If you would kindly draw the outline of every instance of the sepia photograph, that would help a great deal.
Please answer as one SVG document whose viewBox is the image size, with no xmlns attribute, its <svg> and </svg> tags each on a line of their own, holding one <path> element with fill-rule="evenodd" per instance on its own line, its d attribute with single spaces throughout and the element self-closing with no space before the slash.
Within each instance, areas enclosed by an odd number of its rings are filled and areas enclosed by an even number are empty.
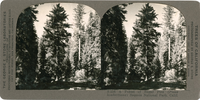
<svg viewBox="0 0 200 100">
<path fill-rule="evenodd" d="M 42 89 L 61 90 L 94 90 L 99 80 L 99 75 L 101 67 L 101 61 L 100 54 L 101 56 L 100 39 L 100 18 L 96 12 L 91 8 L 85 5 L 74 3 L 45 3 L 43 4 L 33 5 L 27 8 L 20 14 L 17 22 L 16 37 L 16 90 L 29 90 L 34 89 L 38 90 Z"/>
<path fill-rule="evenodd" d="M 1 2 L 0 17 L 0 29 L 2 34 L 1 45 L 1 58 L 0 62 L 2 66 L 0 69 L 0 99 L 48 99 L 105 100 L 146 100 L 150 99 L 155 100 L 169 99 L 174 100 L 188 100 L 192 99 L 199 100 L 200 80 L 199 60 L 199 53 L 200 45 L 199 41 L 200 35 L 199 36 L 200 15 L 199 2 L 195 1 L 138 1 L 132 0 L 128 1 L 118 0 L 105 1 L 93 0 L 88 1 L 82 0 L 36 0 L 32 1 L 22 0 L 5 0 Z"/>
<path fill-rule="evenodd" d="M 171 6 L 163 4 L 153 3 L 128 3 L 126 4 L 116 5 L 107 11 L 104 15 L 101 21 L 101 85 L 102 89 L 123 89 L 146 90 L 186 90 L 186 26 L 185 19 L 181 12 L 177 9 Z"/>
<path fill-rule="evenodd" d="M 16 89 L 19 90 L 98 90 L 121 89 L 144 90 L 186 90 L 186 27 L 185 18 L 179 10 L 169 5 L 153 3 L 129 3 L 117 5 L 107 10 L 102 18 L 91 8 L 85 5 L 74 3 L 42 3 L 44 4 L 33 5 L 23 10 L 17 19 L 16 38 Z"/>
</svg>

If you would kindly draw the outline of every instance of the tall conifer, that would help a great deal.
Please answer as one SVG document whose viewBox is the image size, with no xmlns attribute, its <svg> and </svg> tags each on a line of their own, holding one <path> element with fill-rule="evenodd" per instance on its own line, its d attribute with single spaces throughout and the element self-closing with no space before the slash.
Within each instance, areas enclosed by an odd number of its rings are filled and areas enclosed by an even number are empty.
<svg viewBox="0 0 200 100">
<path fill-rule="evenodd" d="M 174 43 L 175 33 L 175 29 L 174 25 L 173 16 L 175 12 L 174 13 L 174 8 L 170 6 L 166 6 L 165 8 L 164 6 L 164 12 L 165 10 L 164 17 L 164 26 L 163 30 L 164 30 L 162 37 L 164 38 L 164 41 L 162 41 L 162 44 L 165 44 L 160 47 L 162 47 L 162 51 L 165 51 L 160 53 L 163 54 L 163 63 L 165 67 L 164 70 L 166 70 L 171 69 L 172 65 L 171 67 L 171 59 L 172 61 L 171 57 L 172 59 L 171 55 L 172 56 L 171 52 L 173 52 L 173 48 L 172 46 Z"/>
<path fill-rule="evenodd" d="M 138 45 L 136 45 L 136 48 L 140 50 L 137 51 L 140 51 L 139 61 L 139 65 L 141 68 L 143 72 L 143 76 L 146 80 L 147 81 L 152 81 L 152 80 L 154 77 L 153 72 L 154 74 L 154 69 L 153 62 L 155 55 L 156 51 L 155 50 L 156 45 L 157 47 L 157 42 L 160 35 L 161 34 L 154 29 L 159 27 L 159 24 L 156 22 L 155 21 L 157 17 L 157 15 L 155 12 L 154 8 L 147 3 L 139 12 L 136 16 L 140 18 L 136 21 L 134 28 L 133 26 L 133 28 L 136 33 L 134 36 L 138 43 Z"/>
<path fill-rule="evenodd" d="M 38 12 L 36 9 L 37 6 L 32 6 L 27 8 L 19 15 L 19 17 L 17 22 L 16 35 L 16 76 L 17 80 L 16 81 L 16 85 L 20 87 L 17 87 L 21 89 L 26 88 L 34 88 L 34 86 L 33 86 L 36 79 L 36 74 L 37 76 L 36 70 L 38 62 L 37 60 L 38 48 L 38 40 L 34 24 L 35 21 L 37 21 L 36 15 Z"/>
<path fill-rule="evenodd" d="M 83 22 L 84 22 L 83 19 L 84 14 L 86 14 L 84 10 L 84 5 L 80 4 L 78 4 L 76 8 L 74 10 L 75 14 L 74 18 L 75 24 L 74 22 L 75 26 L 75 30 L 73 36 L 73 37 L 75 41 L 75 45 L 73 49 L 75 51 L 73 55 L 74 61 L 74 67 L 75 65 L 74 72 L 74 76 L 76 71 L 76 70 L 81 69 L 81 63 L 82 57 L 81 59 L 82 47 L 83 45 L 81 44 L 84 44 L 85 38 L 84 39 L 85 28 Z"/>
<path fill-rule="evenodd" d="M 120 84 L 124 82 L 126 73 L 125 74 L 125 69 L 127 65 L 127 36 L 126 36 L 123 24 L 124 20 L 125 22 L 125 18 L 124 14 L 126 14 L 127 10 L 126 12 L 125 8 L 127 5 L 128 4 L 124 4 L 122 5 L 118 5 L 108 10 L 104 15 L 101 21 L 101 67 L 101 86 L 103 87 L 105 83 L 104 84 L 104 79 L 107 78 L 109 79 L 109 82 L 106 83 L 113 85 L 120 86 Z"/>
<path fill-rule="evenodd" d="M 98 81 L 98 74 L 100 74 L 100 54 L 101 56 L 100 49 L 101 51 L 100 44 L 100 20 L 99 16 L 95 13 L 95 14 L 91 12 L 89 16 L 91 17 L 89 17 L 88 26 L 87 24 L 85 35 L 84 33 L 85 43 L 83 44 L 82 61 L 82 65 L 85 70 L 85 75 L 87 79 L 89 78 L 93 80 Z"/>
<path fill-rule="evenodd" d="M 67 32 L 66 28 L 70 28 L 70 26 L 67 22 L 66 24 L 67 16 L 69 15 L 67 15 L 65 10 L 60 4 L 56 4 L 56 6 L 54 6 L 50 14 L 46 15 L 49 17 L 49 20 L 47 20 L 46 25 L 44 28 L 45 32 L 44 34 L 44 38 L 45 38 L 47 42 L 48 52 L 50 53 L 48 57 L 49 66 L 51 66 L 55 79 L 58 79 L 56 80 L 61 81 L 64 77 L 65 73 L 64 73 L 66 69 L 66 66 L 64 62 L 65 54 L 66 53 L 65 48 L 66 47 L 68 46 L 68 42 L 69 38 L 68 36 L 71 36 L 71 34 Z"/>
</svg>

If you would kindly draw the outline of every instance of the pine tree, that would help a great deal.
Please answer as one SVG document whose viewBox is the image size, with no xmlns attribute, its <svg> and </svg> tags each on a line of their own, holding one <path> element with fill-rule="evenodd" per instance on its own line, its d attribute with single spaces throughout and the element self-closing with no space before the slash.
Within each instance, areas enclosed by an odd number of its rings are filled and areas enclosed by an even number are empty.
<svg viewBox="0 0 200 100">
<path fill-rule="evenodd" d="M 52 77 L 51 73 L 52 75 L 50 68 L 47 63 L 47 55 L 46 57 L 47 53 L 47 49 L 45 43 L 47 43 L 44 38 L 41 38 L 39 48 L 40 49 L 39 54 L 39 64 L 40 68 L 39 66 L 39 71 L 38 75 L 37 80 L 39 84 L 39 88 L 48 88 L 48 85 L 47 84 L 51 82 L 51 77 Z"/>
<path fill-rule="evenodd" d="M 174 68 L 176 72 L 175 71 L 176 78 L 180 79 L 177 81 L 181 81 L 186 80 L 186 29 L 185 20 L 182 14 L 180 12 L 179 17 L 179 22 L 178 22 L 176 30 L 175 30 L 176 32 L 174 38 L 175 36 L 174 44 L 172 45 L 173 49 L 172 54 L 172 59 L 171 64 L 172 62 L 172 68 Z"/>
<path fill-rule="evenodd" d="M 137 47 L 138 43 L 136 39 L 135 40 L 134 35 L 132 35 L 132 36 L 129 43 L 129 49 L 130 51 L 128 55 L 129 55 L 129 59 L 127 60 L 129 60 L 129 64 L 128 77 L 127 79 L 129 83 L 134 82 L 141 82 L 142 78 L 141 80 L 142 77 L 141 74 L 142 76 L 142 72 L 140 68 L 137 64 L 138 60 L 136 56 L 138 51 L 137 50 L 136 45 Z M 135 34 L 134 31 L 133 33 Z"/>
<path fill-rule="evenodd" d="M 154 65 L 153 61 L 155 57 L 156 52 L 155 48 L 157 45 L 158 39 L 160 35 L 161 34 L 154 29 L 159 27 L 159 24 L 156 22 L 155 21 L 157 17 L 157 15 L 155 12 L 154 8 L 147 3 L 140 11 L 136 16 L 140 18 L 136 20 L 135 27 L 133 27 L 133 28 L 136 33 L 134 36 L 138 43 L 138 45 L 136 45 L 137 48 L 140 53 L 139 60 L 139 64 L 138 64 L 141 68 L 143 72 L 143 77 L 147 79 L 146 81 L 152 81 L 152 80 L 154 77 L 153 72 L 154 74 L 154 68 L 153 63 Z"/>
<path fill-rule="evenodd" d="M 66 68 L 64 70 L 64 74 L 65 78 L 64 76 L 66 82 L 67 81 L 68 81 L 72 75 L 72 68 L 71 63 L 69 57 L 67 57 L 64 61 Z"/>
<path fill-rule="evenodd" d="M 86 31 L 84 35 L 85 41 L 82 48 L 82 66 L 85 70 L 85 74 L 86 78 L 94 81 L 98 81 L 98 76 L 97 76 L 100 71 L 100 54 L 101 56 L 100 49 L 100 19 L 98 15 L 95 13 L 94 15 L 91 11 L 90 15 L 87 27 L 86 26 Z"/>
<path fill-rule="evenodd" d="M 36 79 L 36 74 L 37 76 L 36 70 L 38 62 L 37 63 L 38 45 L 38 41 L 36 32 L 34 24 L 35 21 L 37 21 L 36 15 L 38 12 L 36 9 L 37 5 L 26 8 L 21 14 L 20 14 L 17 22 L 16 35 L 16 76 L 17 80 L 16 85 L 17 85 L 19 89 L 29 89 L 34 88 L 34 84 Z"/>
<path fill-rule="evenodd" d="M 174 32 L 175 34 L 173 19 L 173 14 L 175 13 L 173 7 L 169 6 L 168 6 L 164 8 L 165 13 L 164 14 L 164 29 L 163 29 L 164 31 L 162 37 L 165 39 L 162 42 L 162 51 L 165 51 L 160 53 L 163 54 L 163 63 L 165 67 L 164 70 L 171 69 L 171 57 L 172 59 L 171 55 L 172 55 L 171 53 L 173 49 L 172 46 L 174 42 Z"/>
<path fill-rule="evenodd" d="M 81 69 L 81 56 L 80 56 L 82 52 L 81 49 L 82 51 L 82 44 L 84 44 L 85 39 L 83 37 L 84 31 L 85 33 L 85 28 L 83 22 L 84 22 L 83 19 L 84 14 L 86 14 L 84 10 L 84 6 L 80 4 L 79 3 L 75 9 L 74 8 L 75 14 L 74 18 L 75 24 L 75 29 L 76 29 L 74 33 L 73 37 L 75 41 L 76 42 L 74 47 L 73 50 L 75 51 L 73 55 L 74 57 L 73 56 L 74 60 L 74 64 L 72 64 L 76 67 L 72 70 L 74 70 L 74 74 L 75 76 L 75 71 L 79 69 Z"/>
<path fill-rule="evenodd" d="M 46 47 L 48 47 L 48 52 L 50 53 L 48 57 L 48 62 L 49 66 L 51 66 L 55 79 L 59 80 L 57 81 L 62 81 L 66 67 L 64 63 L 65 53 L 66 53 L 65 48 L 66 47 L 68 46 L 68 42 L 69 38 L 67 37 L 71 36 L 71 34 L 67 32 L 66 28 L 70 28 L 70 26 L 66 21 L 68 15 L 67 15 L 65 10 L 64 8 L 59 5 L 61 4 L 56 4 L 56 6 L 54 6 L 50 14 L 46 15 L 49 17 L 49 20 L 47 20 L 46 25 L 44 28 L 45 32 L 44 34 L 44 38 L 47 40 L 47 44 Z"/>
<path fill-rule="evenodd" d="M 110 81 L 109 84 L 114 85 L 120 86 L 120 84 L 124 82 L 126 73 L 125 74 L 125 69 L 127 65 L 127 36 L 126 36 L 123 24 L 124 20 L 125 22 L 125 18 L 124 14 L 126 14 L 127 10 L 126 12 L 125 8 L 127 5 L 128 4 L 124 4 L 122 5 L 118 5 L 108 10 L 104 15 L 102 20 L 101 21 L 101 66 L 102 64 L 101 71 L 101 81 L 100 83 L 103 89 L 105 82 L 104 84 L 104 79 L 108 77 Z"/>
<path fill-rule="evenodd" d="M 158 45 L 157 46 L 156 50 L 157 48 L 156 52 L 157 51 L 155 55 L 155 57 L 153 61 L 153 67 L 154 65 L 153 71 L 154 69 L 153 75 L 156 82 L 158 82 L 160 77 L 163 75 L 163 69 L 162 68 L 160 59 L 159 58 L 160 54 L 159 50 L 160 52 L 160 46 Z M 160 44 L 158 43 L 156 44 Z"/>
</svg>

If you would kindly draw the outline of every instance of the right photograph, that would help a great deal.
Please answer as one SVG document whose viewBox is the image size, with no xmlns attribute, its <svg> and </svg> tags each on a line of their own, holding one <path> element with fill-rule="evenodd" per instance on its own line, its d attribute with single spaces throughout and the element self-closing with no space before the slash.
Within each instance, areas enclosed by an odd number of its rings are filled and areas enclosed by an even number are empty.
<svg viewBox="0 0 200 100">
<path fill-rule="evenodd" d="M 185 19 L 181 12 L 177 9 L 172 6 L 164 4 L 152 3 L 129 3 L 125 4 L 117 5 L 108 10 L 103 16 L 101 23 L 101 65 L 100 84 L 102 89 L 122 89 L 145 90 L 186 90 L 187 61 L 186 46 L 186 26 Z"/>
</svg>

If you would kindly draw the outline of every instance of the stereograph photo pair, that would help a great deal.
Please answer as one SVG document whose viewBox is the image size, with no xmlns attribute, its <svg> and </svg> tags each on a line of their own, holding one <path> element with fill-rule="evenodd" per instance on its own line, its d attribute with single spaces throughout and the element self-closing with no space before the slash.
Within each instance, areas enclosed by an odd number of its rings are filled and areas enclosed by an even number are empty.
<svg viewBox="0 0 200 100">
<path fill-rule="evenodd" d="M 97 100 L 122 100 L 120 99 L 133 100 L 159 99 L 166 100 L 196 100 L 200 98 L 199 53 L 199 45 L 200 5 L 198 1 L 136 1 L 132 0 L 128 1 L 99 1 L 95 0 L 91 1 L 49 0 L 6 0 L 1 3 L 0 32 L 1 30 L 1 59 L 0 80 L 1 91 L 0 96 L 4 99 L 44 99 Z"/>
</svg>

